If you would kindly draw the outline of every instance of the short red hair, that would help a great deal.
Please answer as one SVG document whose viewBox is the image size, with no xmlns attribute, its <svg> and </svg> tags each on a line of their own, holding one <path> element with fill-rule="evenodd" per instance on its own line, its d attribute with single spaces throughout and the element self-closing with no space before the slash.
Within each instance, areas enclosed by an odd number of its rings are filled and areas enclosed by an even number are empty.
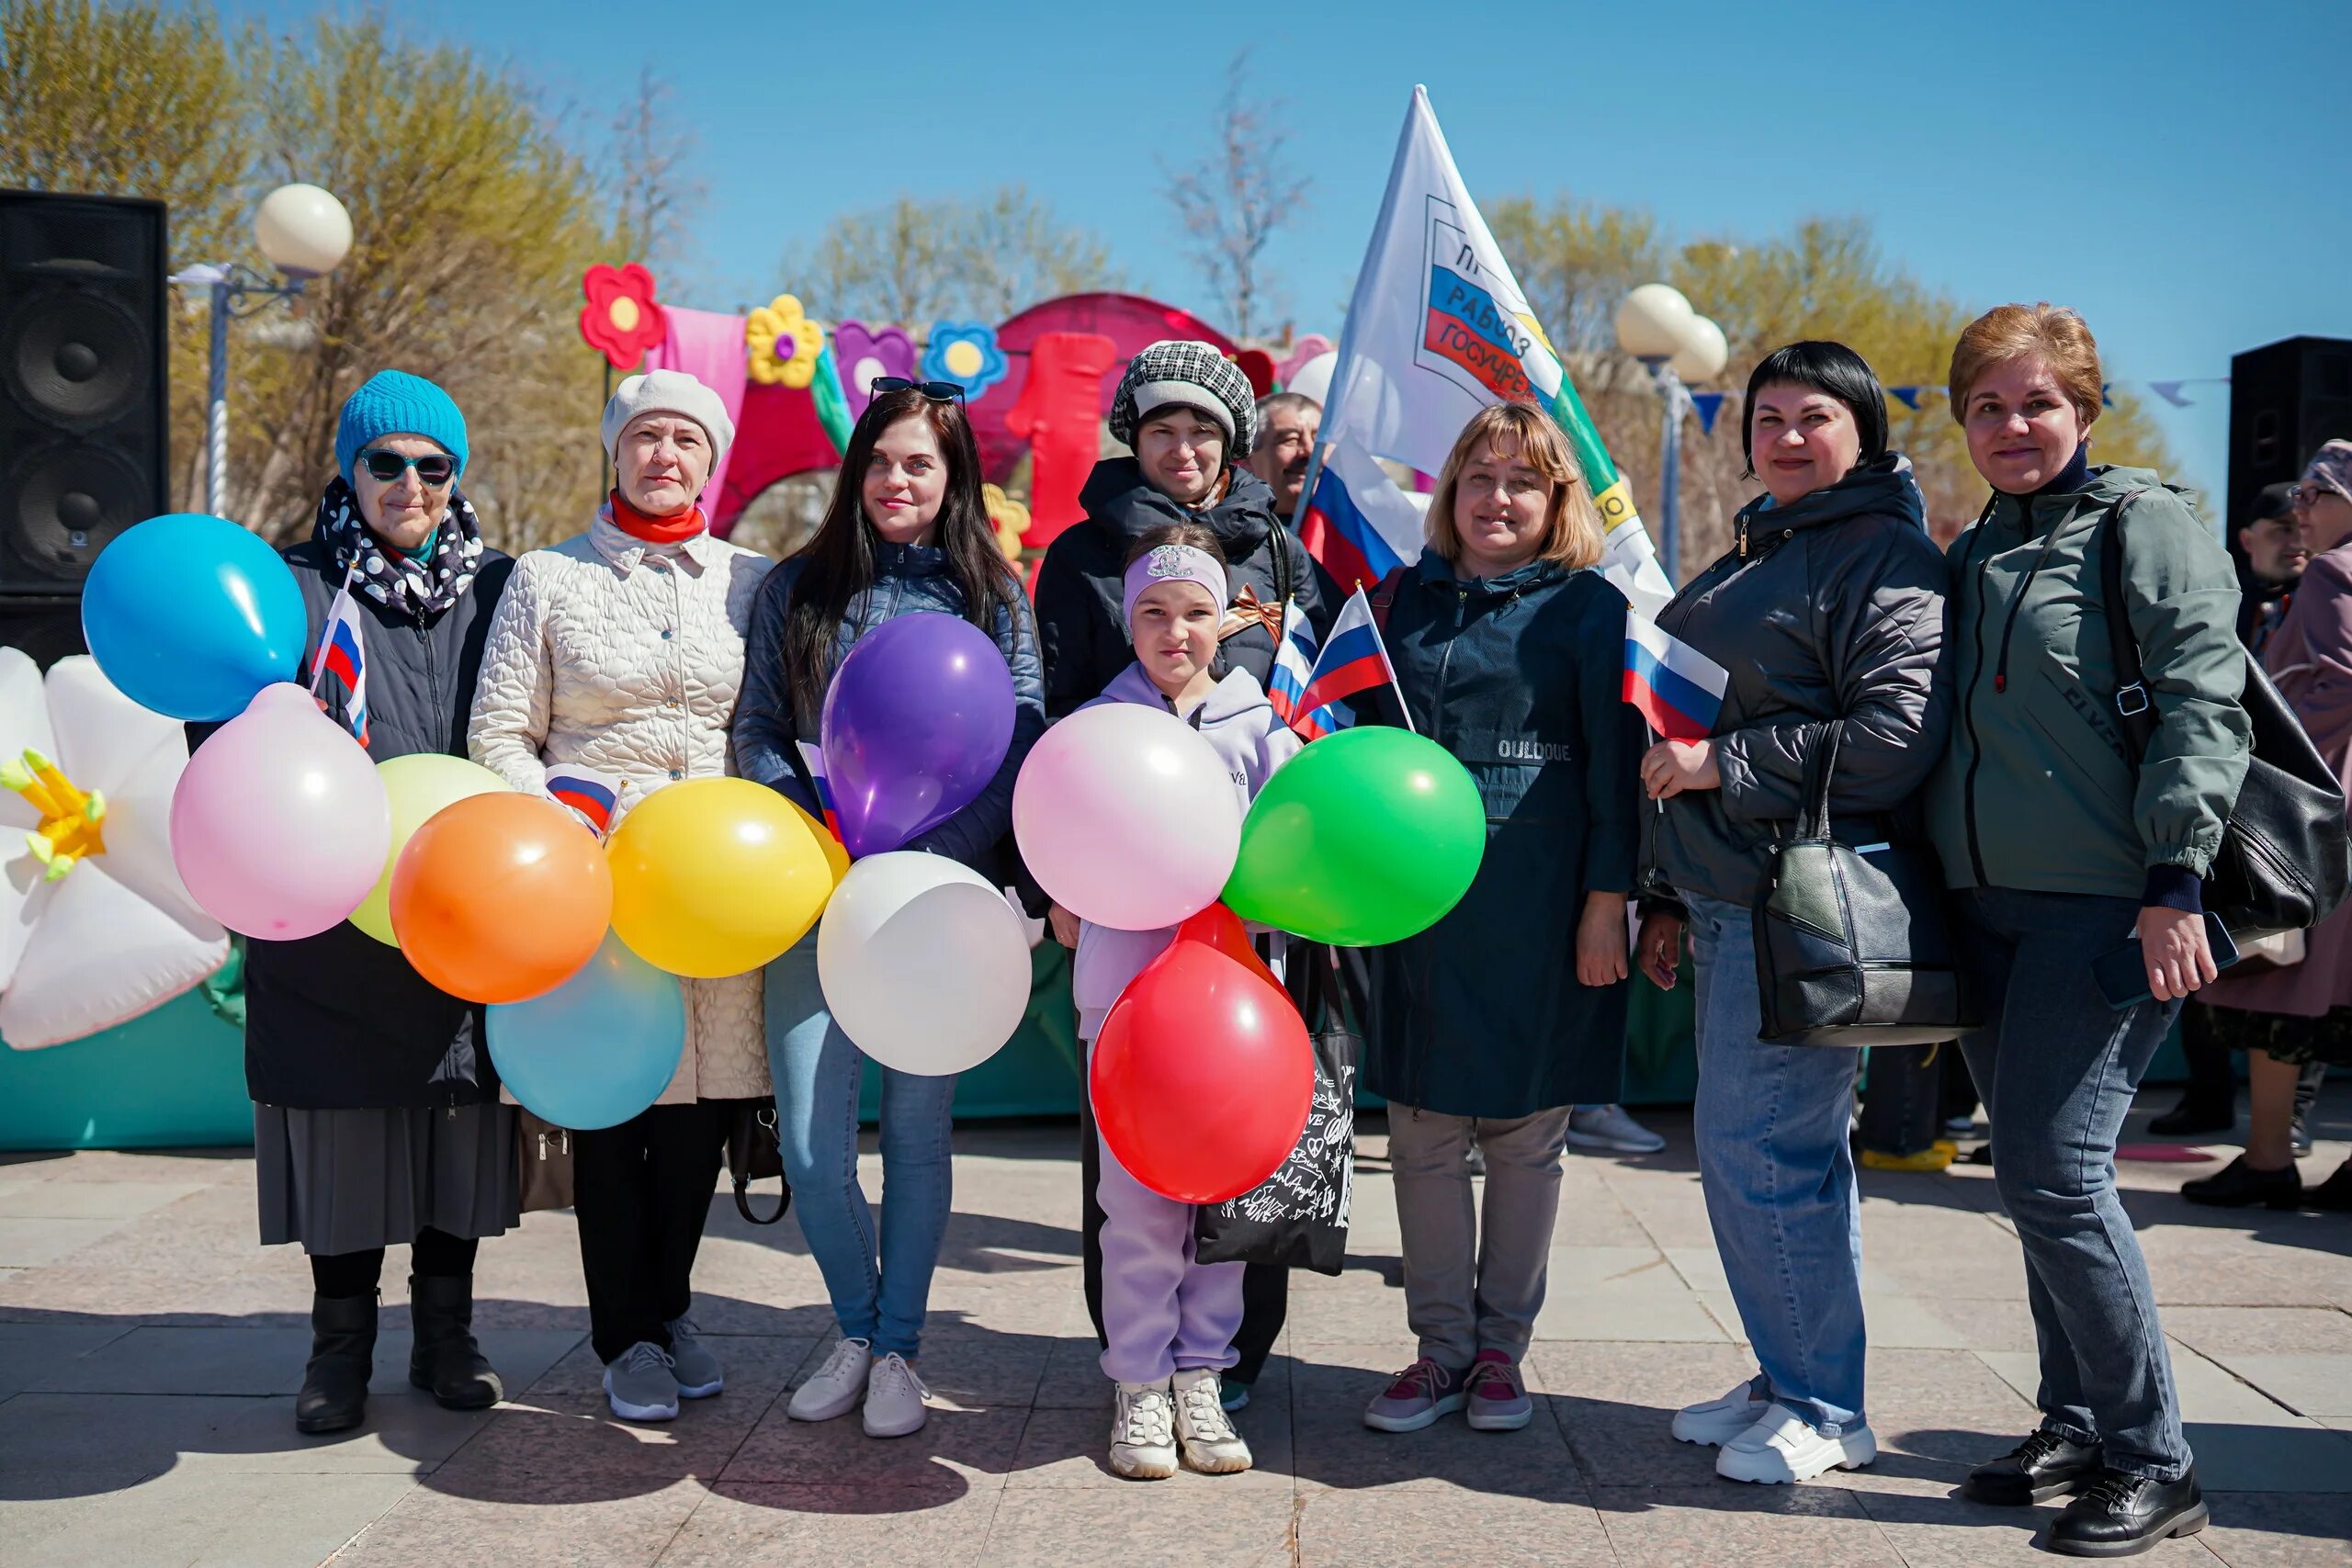
<svg viewBox="0 0 2352 1568">
<path fill-rule="evenodd" d="M 2086 428 L 2097 420 L 2104 404 L 2104 381 L 2097 344 L 2080 314 L 2070 309 L 2041 302 L 2031 306 L 2013 302 L 1994 308 L 1969 324 L 1957 340 L 1951 361 L 1948 388 L 1950 408 L 1955 422 L 1964 422 L 1966 403 L 1976 383 L 1994 366 L 2030 356 L 2043 363 L 2075 404 Z"/>
</svg>

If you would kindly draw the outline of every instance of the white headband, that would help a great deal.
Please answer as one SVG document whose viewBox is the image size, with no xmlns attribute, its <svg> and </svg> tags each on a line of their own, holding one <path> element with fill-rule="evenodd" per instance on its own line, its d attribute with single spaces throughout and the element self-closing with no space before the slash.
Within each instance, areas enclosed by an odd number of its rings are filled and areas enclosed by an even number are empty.
<svg viewBox="0 0 2352 1568">
<path fill-rule="evenodd" d="M 1129 564 L 1125 574 L 1122 620 L 1131 624 L 1136 604 L 1145 590 L 1160 581 L 1191 581 L 1208 591 L 1221 611 L 1225 607 L 1228 590 L 1226 570 L 1215 557 L 1198 547 L 1169 543 L 1156 547 Z"/>
</svg>

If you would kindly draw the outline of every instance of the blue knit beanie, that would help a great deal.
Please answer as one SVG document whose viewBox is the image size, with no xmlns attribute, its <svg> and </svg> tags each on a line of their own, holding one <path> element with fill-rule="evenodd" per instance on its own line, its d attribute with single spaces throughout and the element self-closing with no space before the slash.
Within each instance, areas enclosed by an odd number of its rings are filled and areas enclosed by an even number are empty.
<svg viewBox="0 0 2352 1568">
<path fill-rule="evenodd" d="M 397 434 L 413 434 L 434 441 L 454 458 L 460 476 L 468 457 L 467 426 L 459 408 L 445 390 L 430 380 L 399 370 L 383 370 L 371 377 L 345 400 L 339 418 L 335 445 L 337 465 L 346 483 L 354 480 L 353 467 L 359 454 L 375 439 Z"/>
</svg>

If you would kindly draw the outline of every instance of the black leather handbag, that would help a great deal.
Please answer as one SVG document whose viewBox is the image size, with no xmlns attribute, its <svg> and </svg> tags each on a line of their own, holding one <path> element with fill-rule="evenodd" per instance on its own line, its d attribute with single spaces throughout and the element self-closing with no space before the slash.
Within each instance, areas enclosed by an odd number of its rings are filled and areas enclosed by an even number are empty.
<svg viewBox="0 0 2352 1568">
<path fill-rule="evenodd" d="M 725 1161 L 730 1177 L 736 1208 L 743 1219 L 752 1224 L 764 1225 L 778 1223 L 788 1209 L 792 1195 L 781 1156 L 777 1109 L 772 1099 L 739 1101 L 733 1108 L 726 1129 Z M 777 1179 L 782 1190 L 774 1213 L 763 1216 L 754 1212 L 750 1201 L 750 1183 L 770 1178 Z"/>
<path fill-rule="evenodd" d="M 1940 869 L 1932 854 L 1917 846 L 1891 841 L 1855 846 L 1834 836 L 1827 806 L 1843 726 L 1816 726 L 1808 752 L 1805 807 L 1791 836 L 1774 844 L 1770 876 L 1753 905 L 1754 942 L 1761 1015 L 1760 1038 L 1774 1044 L 1860 1047 L 1924 1044 L 1954 1039 L 1981 1022 L 1951 936 Z"/>
<path fill-rule="evenodd" d="M 2248 769 L 2206 878 L 2202 902 L 2235 937 L 2309 930 L 2338 908 L 2352 889 L 2352 829 L 2346 829 L 2346 803 L 2337 779 L 2262 667 L 2249 656 L 2241 704 L 2251 724 L 2252 742 Z M 2111 655 L 2119 683 L 2116 705 L 2136 771 L 2158 726 L 2144 682 L 2140 654 L 2123 606 L 2122 511 L 2137 491 L 2113 503 L 2103 523 L 2099 568 Z"/>
</svg>

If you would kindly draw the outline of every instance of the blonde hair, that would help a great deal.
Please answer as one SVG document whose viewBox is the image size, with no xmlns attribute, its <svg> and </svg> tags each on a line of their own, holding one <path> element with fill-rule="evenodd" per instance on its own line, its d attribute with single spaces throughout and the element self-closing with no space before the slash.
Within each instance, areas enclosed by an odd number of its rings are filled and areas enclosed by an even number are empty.
<svg viewBox="0 0 2352 1568">
<path fill-rule="evenodd" d="M 1947 389 L 1951 412 L 1956 423 L 1965 423 L 1966 404 L 1974 386 L 1992 367 L 2029 356 L 2042 362 L 2075 405 L 2086 428 L 2097 420 L 2104 404 L 2103 378 L 2097 344 L 2080 314 L 2070 309 L 2041 302 L 2031 306 L 2017 303 L 1999 305 L 1971 322 L 1960 334 L 1952 354 Z"/>
<path fill-rule="evenodd" d="M 1499 457 L 1509 452 L 1546 479 L 1554 487 L 1538 558 L 1575 570 L 1597 565 L 1604 552 L 1604 538 L 1598 509 L 1563 433 L 1549 415 L 1529 404 L 1506 402 L 1481 409 L 1465 424 L 1444 462 L 1427 516 L 1426 541 L 1450 562 L 1459 561 L 1462 547 L 1453 516 L 1460 471 L 1483 442 Z"/>
</svg>

